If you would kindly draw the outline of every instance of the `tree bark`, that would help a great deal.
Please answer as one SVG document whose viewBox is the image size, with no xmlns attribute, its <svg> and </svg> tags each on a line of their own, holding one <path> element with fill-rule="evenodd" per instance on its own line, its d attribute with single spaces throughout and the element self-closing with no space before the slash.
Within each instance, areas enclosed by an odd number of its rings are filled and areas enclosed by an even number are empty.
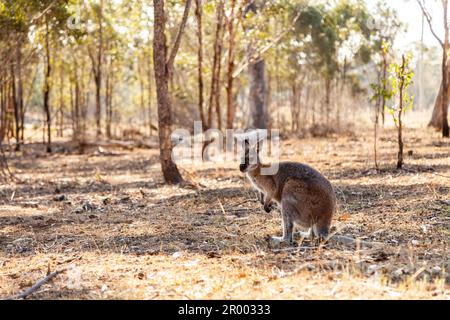
<svg viewBox="0 0 450 320">
<path fill-rule="evenodd" d="M 170 138 L 172 118 L 171 109 L 171 103 L 168 90 L 170 65 L 174 59 L 170 58 L 167 61 L 167 51 L 165 29 L 166 17 L 164 7 L 164 0 L 153 0 L 154 6 L 154 24 L 153 55 L 158 107 L 159 141 L 161 167 L 165 181 L 170 184 L 176 184 L 182 182 L 183 180 L 176 165 L 171 159 L 173 146 Z M 190 1 L 187 0 L 186 6 L 190 5 Z"/>
<path fill-rule="evenodd" d="M 20 148 L 21 143 L 23 143 L 24 135 L 24 107 L 23 90 L 22 67 L 22 42 L 20 38 L 17 43 L 17 49 L 16 47 L 17 53 L 16 52 L 17 62 L 16 70 L 17 74 L 17 97 L 19 116 L 20 117 L 19 124 L 20 128 L 18 134 L 20 134 L 20 139 L 18 135 L 18 142 L 16 146 L 17 152 Z"/>
<path fill-rule="evenodd" d="M 211 87 L 209 100 L 207 124 L 206 128 L 212 128 L 212 118 L 213 108 L 215 107 L 216 114 L 217 120 L 217 126 L 220 130 L 221 124 L 221 118 L 219 102 L 220 95 L 219 93 L 220 89 L 219 84 L 220 75 L 221 55 L 222 46 L 221 42 L 221 38 L 223 22 L 224 9 L 223 6 L 223 1 L 220 1 L 217 8 L 216 19 L 216 25 L 214 45 L 214 51 L 212 71 L 211 80 Z"/>
<path fill-rule="evenodd" d="M 103 0 L 100 0 L 99 4 L 98 21 L 98 27 L 99 25 L 98 34 L 98 44 L 97 53 L 95 57 L 90 51 L 89 55 L 91 59 L 95 85 L 95 91 L 96 107 L 95 111 L 96 133 L 97 137 L 101 136 L 101 97 L 102 75 L 103 49 L 103 6 Z"/>
<path fill-rule="evenodd" d="M 64 111 L 65 107 L 64 102 L 64 72 L 63 67 L 61 64 L 60 71 L 60 91 L 59 93 L 60 97 L 60 101 L 58 115 L 58 134 L 57 132 L 58 137 L 63 137 L 64 123 Z"/>
<path fill-rule="evenodd" d="M 443 89 L 443 85 L 441 80 L 439 91 L 436 97 L 433 110 L 432 117 L 428 125 L 428 126 L 433 127 L 437 129 L 441 129 L 442 127 L 442 118 L 443 120 L 442 113 L 442 107 Z M 449 85 L 447 90 L 450 90 L 450 86 Z"/>
<path fill-rule="evenodd" d="M 268 124 L 268 118 L 266 102 L 266 90 L 265 67 L 265 62 L 263 58 L 253 56 L 257 54 L 252 44 L 250 44 L 248 48 L 248 58 L 250 62 L 248 66 L 249 84 L 249 97 L 250 117 L 248 125 L 249 128 L 253 128 L 266 129 Z M 251 10 L 256 14 L 257 9 L 254 1 L 250 1 L 245 10 L 244 14 Z"/>
<path fill-rule="evenodd" d="M 147 73 L 147 78 L 148 102 L 147 106 L 148 110 L 147 114 L 148 118 L 148 122 L 149 136 L 152 136 L 152 130 L 153 126 L 152 122 L 153 118 L 152 107 L 152 76 L 150 58 L 151 60 L 151 53 L 149 49 L 148 57 L 147 62 L 148 60 L 147 68 L 148 66 Z"/>
<path fill-rule="evenodd" d="M 386 92 L 387 88 L 386 89 L 387 83 L 387 71 L 388 67 L 387 58 L 387 53 L 383 51 L 383 71 L 382 80 L 383 92 Z M 381 102 L 380 109 L 382 121 L 382 125 L 384 128 L 385 122 L 385 114 L 386 98 L 384 94 L 383 94 L 381 98 Z"/>
<path fill-rule="evenodd" d="M 441 104 L 442 114 L 442 137 L 449 137 L 450 135 L 448 120 L 448 97 L 449 99 L 448 91 L 443 88 L 448 88 L 449 84 L 447 69 L 448 58 L 449 40 L 448 10 L 448 0 L 443 0 L 444 18 L 444 29 L 445 33 L 443 50 L 442 67 L 442 79 L 443 91 Z"/>
<path fill-rule="evenodd" d="M 196 0 L 196 8 L 195 12 L 197 23 L 197 32 L 198 44 L 197 57 L 198 65 L 197 69 L 198 75 L 198 107 L 200 119 L 202 123 L 202 127 L 206 125 L 206 121 L 203 108 L 204 102 L 204 95 L 203 90 L 204 92 L 203 73 L 202 69 L 203 67 L 203 52 L 202 17 L 202 0 Z"/>
<path fill-rule="evenodd" d="M 226 92 L 227 96 L 227 110 L 226 129 L 232 129 L 234 120 L 235 109 L 233 93 L 233 75 L 235 63 L 234 59 L 235 57 L 234 49 L 235 45 L 235 33 L 234 26 L 235 14 L 236 0 L 231 0 L 231 10 L 227 25 L 228 29 L 228 35 L 229 39 L 228 43 L 227 80 Z"/>
<path fill-rule="evenodd" d="M 51 69 L 51 61 L 49 43 L 49 30 L 48 21 L 46 18 L 46 28 L 45 41 L 46 63 L 46 67 L 44 85 L 44 92 L 43 97 L 44 95 L 44 110 L 46 118 L 45 123 L 47 128 L 47 132 L 46 151 L 51 154 L 51 116 L 49 100 L 51 87 L 50 83 Z"/>
</svg>

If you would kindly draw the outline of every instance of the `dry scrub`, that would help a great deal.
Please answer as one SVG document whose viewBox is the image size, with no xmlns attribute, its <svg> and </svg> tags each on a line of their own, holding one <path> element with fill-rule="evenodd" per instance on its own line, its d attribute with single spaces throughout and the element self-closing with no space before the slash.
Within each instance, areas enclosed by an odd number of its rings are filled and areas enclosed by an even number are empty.
<svg viewBox="0 0 450 320">
<path fill-rule="evenodd" d="M 251 298 L 276 299 L 395 298 L 449 298 L 450 264 L 448 255 L 450 208 L 450 142 L 439 139 L 439 134 L 421 129 L 405 132 L 405 152 L 411 151 L 405 160 L 405 171 L 395 171 L 396 141 L 388 139 L 390 132 L 385 132 L 380 143 L 381 173 L 373 170 L 371 133 L 319 139 L 288 140 L 283 142 L 283 158 L 306 162 L 323 172 L 336 187 L 341 209 L 334 220 L 335 232 L 385 244 L 384 248 L 362 250 L 337 246 L 331 243 L 319 248 L 305 240 L 292 249 L 270 248 L 266 240 L 267 236 L 281 233 L 279 210 L 266 214 L 257 200 L 256 194 L 234 164 L 205 163 L 196 168 L 183 166 L 183 174 L 200 187 L 170 187 L 163 184 L 156 150 L 90 149 L 82 156 L 68 144 L 60 144 L 55 155 L 46 156 L 41 145 L 28 145 L 21 155 L 10 155 L 9 163 L 21 182 L 0 186 L 0 298 L 23 291 L 44 276 L 48 270 L 67 268 L 66 272 L 44 285 L 31 297 L 37 299 L 81 299 L 104 298 L 134 299 Z"/>
</svg>

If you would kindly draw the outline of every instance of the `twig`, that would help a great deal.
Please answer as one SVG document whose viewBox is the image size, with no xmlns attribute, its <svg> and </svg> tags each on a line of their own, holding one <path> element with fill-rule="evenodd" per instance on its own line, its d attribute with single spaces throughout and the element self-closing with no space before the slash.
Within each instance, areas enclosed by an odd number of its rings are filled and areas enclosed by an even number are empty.
<svg viewBox="0 0 450 320">
<path fill-rule="evenodd" d="M 444 42 L 436 33 L 433 27 L 432 21 L 432 17 L 426 8 L 424 3 L 421 2 L 423 1 L 417 0 L 417 2 L 421 8 L 423 14 L 427 21 L 431 32 L 436 39 L 438 41 L 442 48 L 444 47 Z"/>
<path fill-rule="evenodd" d="M 2 300 L 12 300 L 23 299 L 37 291 L 41 286 L 49 281 L 61 273 L 67 270 L 65 269 L 61 269 L 63 270 L 58 270 L 54 272 L 50 273 L 44 278 L 35 283 L 35 284 L 21 293 L 8 297 Z"/>
<path fill-rule="evenodd" d="M 180 45 L 182 35 L 185 28 L 188 17 L 191 4 L 191 0 L 187 0 L 185 6 L 183 16 L 174 42 L 173 47 L 170 53 L 168 58 L 167 63 L 169 70 L 171 70 L 177 53 Z"/>
</svg>

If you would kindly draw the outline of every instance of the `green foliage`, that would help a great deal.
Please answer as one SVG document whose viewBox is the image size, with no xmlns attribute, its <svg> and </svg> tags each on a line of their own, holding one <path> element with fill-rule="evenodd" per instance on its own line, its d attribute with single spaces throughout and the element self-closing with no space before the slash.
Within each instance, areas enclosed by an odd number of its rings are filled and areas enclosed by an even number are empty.
<svg viewBox="0 0 450 320">
<path fill-rule="evenodd" d="M 401 114 L 413 108 L 414 96 L 409 94 L 409 88 L 413 82 L 412 79 L 414 75 L 414 72 L 411 67 L 412 53 L 407 54 L 402 56 L 402 62 L 394 62 L 390 65 L 389 70 L 390 75 L 389 78 L 391 88 L 392 96 L 397 97 L 398 101 L 392 105 L 388 106 L 389 113 L 393 116 L 394 122 L 398 125 Z"/>
<path fill-rule="evenodd" d="M 389 80 L 387 77 L 386 79 L 380 78 L 379 82 L 370 84 L 373 94 L 369 100 L 373 102 L 378 100 L 387 102 L 392 99 L 395 93 L 392 89 L 389 84 Z M 387 56 L 390 52 L 390 45 L 383 41 L 381 51 L 382 49 L 382 54 Z M 388 109 L 387 104 L 380 107 L 383 109 Z M 382 72 L 382 70 L 379 70 L 380 75 Z"/>
</svg>

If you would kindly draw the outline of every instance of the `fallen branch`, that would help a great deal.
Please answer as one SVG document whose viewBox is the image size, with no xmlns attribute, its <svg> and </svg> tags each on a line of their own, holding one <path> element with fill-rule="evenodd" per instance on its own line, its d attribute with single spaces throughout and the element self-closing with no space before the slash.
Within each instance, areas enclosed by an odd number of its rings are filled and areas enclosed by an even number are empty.
<svg viewBox="0 0 450 320">
<path fill-rule="evenodd" d="M 107 141 L 83 142 L 83 146 L 92 147 L 118 147 L 126 149 L 141 148 L 157 148 L 158 144 L 156 143 L 146 142 L 142 140 L 131 140 L 127 141 L 117 140 L 109 140 Z"/>
<path fill-rule="evenodd" d="M 355 239 L 350 237 L 334 234 L 336 235 L 332 235 L 326 242 L 328 243 L 331 242 L 335 242 L 344 245 L 348 246 L 349 245 L 354 245 L 357 247 L 361 248 L 365 248 L 380 247 L 384 245 L 383 243 L 375 242 L 370 242 L 364 241 L 360 239 Z"/>
<path fill-rule="evenodd" d="M 66 270 L 67 269 L 63 269 L 48 274 L 45 278 L 42 279 L 37 282 L 32 286 L 21 293 L 8 297 L 2 300 L 12 300 L 23 299 L 37 291 L 41 286 L 49 281 L 58 275 Z"/>
</svg>

